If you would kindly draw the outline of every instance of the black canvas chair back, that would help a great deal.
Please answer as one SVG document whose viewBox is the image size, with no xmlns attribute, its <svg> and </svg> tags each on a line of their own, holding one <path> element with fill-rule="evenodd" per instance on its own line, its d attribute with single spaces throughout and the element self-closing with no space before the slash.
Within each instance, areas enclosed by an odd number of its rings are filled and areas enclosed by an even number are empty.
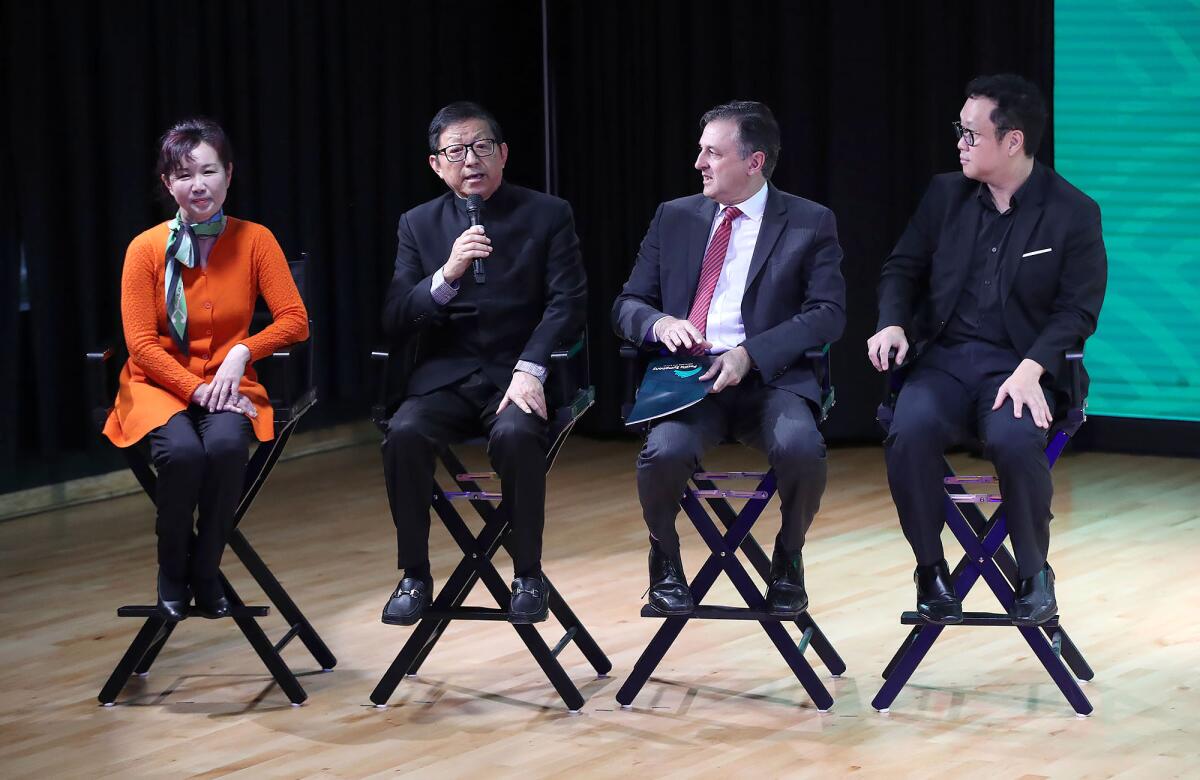
<svg viewBox="0 0 1200 780">
<path fill-rule="evenodd" d="M 804 656 L 810 646 L 832 676 L 839 677 L 847 667 L 807 610 L 793 620 L 768 614 L 762 593 L 736 555 L 741 551 L 764 582 L 769 580 L 771 560 L 750 532 L 776 491 L 774 470 L 713 472 L 701 470 L 693 475 L 690 486 L 681 497 L 681 506 L 710 550 L 710 555 L 689 584 L 696 606 L 691 615 L 665 617 L 646 604 L 641 611 L 641 617 L 665 620 L 615 697 L 623 707 L 629 707 L 690 619 L 757 621 L 820 711 L 829 711 L 834 700 Z M 626 398 L 621 411 L 626 418 L 633 405 L 635 389 L 652 354 L 626 343 L 621 349 L 626 379 Z M 805 355 L 816 365 L 823 394 L 817 422 L 822 423 L 836 401 L 830 369 L 828 344 Z M 731 579 L 745 607 L 703 605 L 702 601 L 722 571 Z M 751 480 L 755 486 L 750 491 L 719 487 L 717 483 L 729 480 Z M 784 624 L 791 622 L 800 631 L 800 640 L 793 640 Z M 738 512 L 728 501 L 732 498 L 746 501 Z"/>
<path fill-rule="evenodd" d="M 1005 545 L 1007 531 L 1002 495 L 994 489 L 997 485 L 996 477 L 985 475 L 958 475 L 945 460 L 943 507 L 947 524 L 965 553 L 951 573 L 957 595 L 963 600 L 981 577 L 1006 611 L 1002 613 L 965 612 L 961 626 L 1016 627 L 1076 713 L 1082 718 L 1094 709 L 1077 682 L 1091 680 L 1095 674 L 1056 617 L 1037 627 L 1015 626 L 1007 613 L 1019 583 L 1015 558 Z M 944 628 L 953 627 L 925 622 L 915 610 L 902 613 L 901 623 L 913 627 L 882 673 L 885 682 L 871 703 L 875 710 L 886 713 Z M 1058 404 L 1045 451 L 1051 470 L 1069 441 L 1085 421 L 1086 400 L 1081 389 L 1082 349 L 1065 353 L 1072 377 L 1070 394 Z M 885 433 L 889 430 L 905 371 L 893 369 L 885 380 L 884 399 L 877 412 L 877 418 Z M 989 518 L 980 509 L 987 503 L 996 507 Z M 987 492 L 971 492 L 979 488 Z"/>
<path fill-rule="evenodd" d="M 496 481 L 495 472 L 469 472 L 452 448 L 444 447 L 439 457 L 454 482 L 452 490 L 435 483 L 431 506 L 462 551 L 463 557 L 371 694 L 371 702 L 383 708 L 405 675 L 415 675 L 452 620 L 508 621 L 509 587 L 491 560 L 505 544 L 512 525 L 501 492 L 480 484 Z M 553 648 L 549 647 L 533 625 L 511 625 L 571 712 L 579 712 L 585 700 L 558 660 L 559 653 L 573 643 L 601 678 L 611 670 L 611 663 L 547 575 L 550 611 L 565 632 Z M 550 443 L 544 466 L 548 473 L 578 420 L 593 405 L 595 396 L 590 382 L 586 332 L 575 342 L 553 351 L 545 388 L 550 420 Z M 420 354 L 420 339 L 411 339 L 398 349 L 380 349 L 371 353 L 379 368 L 378 396 L 371 417 L 380 431 L 386 434 L 389 419 L 403 398 L 407 377 Z M 482 582 L 497 607 L 463 606 L 477 582 Z M 483 528 L 476 536 L 455 507 L 455 502 L 465 502 L 483 519 Z M 482 439 L 466 443 L 482 444 Z"/>
<path fill-rule="evenodd" d="M 272 643 L 256 620 L 269 614 L 268 606 L 245 605 L 223 570 L 218 576 L 232 607 L 232 618 L 292 703 L 299 706 L 308 696 L 279 653 L 294 639 L 299 638 L 322 670 L 329 671 L 338 661 L 240 529 L 240 523 L 258 495 L 304 414 L 316 403 L 312 358 L 312 320 L 309 338 L 254 364 L 260 380 L 269 393 L 274 417 L 274 440 L 258 443 L 248 463 L 245 480 L 228 545 L 290 627 L 283 636 Z M 180 623 L 162 621 L 154 604 L 121 606 L 117 616 L 143 618 L 145 622 L 97 697 L 104 706 L 112 706 L 131 675 L 146 676 L 161 650 Z M 123 362 L 115 346 L 106 346 L 87 354 L 89 394 L 94 421 L 99 431 L 108 417 L 115 391 L 113 379 Z M 156 494 L 156 477 L 146 441 L 122 450 L 145 493 L 154 502 Z M 305 295 L 306 254 L 288 264 L 303 299 Z M 256 315 L 253 327 L 260 328 L 271 320 L 268 311 L 265 318 Z"/>
</svg>

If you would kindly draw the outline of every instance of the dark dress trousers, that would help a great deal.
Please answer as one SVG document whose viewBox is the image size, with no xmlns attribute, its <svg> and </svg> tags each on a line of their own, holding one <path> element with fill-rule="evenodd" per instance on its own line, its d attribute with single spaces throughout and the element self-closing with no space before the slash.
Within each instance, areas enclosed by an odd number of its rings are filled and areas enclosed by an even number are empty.
<svg viewBox="0 0 1200 780">
<path fill-rule="evenodd" d="M 404 399 L 391 419 L 383 446 L 386 482 L 397 538 L 399 567 L 404 568 L 427 564 L 430 503 L 437 451 L 442 447 L 479 435 L 487 435 L 489 457 L 500 478 L 504 502 L 512 517 L 511 542 L 516 573 L 536 572 L 540 564 L 545 492 L 544 458 L 548 444 L 547 422 L 510 404 L 500 416 L 495 413 L 519 360 L 547 367 L 552 349 L 579 334 L 585 320 L 586 282 L 570 205 L 560 199 L 504 182 L 485 204 L 481 220 L 494 251 L 485 261 L 486 282 L 478 285 L 469 271 L 458 280 L 459 291 L 447 304 L 439 304 L 432 295 L 432 278 L 448 259 L 454 241 L 470 225 L 464 200 L 449 192 L 405 213 L 399 221 L 395 271 L 384 305 L 383 328 L 395 346 L 416 350 Z"/>
<path fill-rule="evenodd" d="M 156 494 L 158 559 L 163 574 L 175 583 L 215 579 L 241 496 L 253 433 L 249 418 L 237 412 L 213 412 L 192 403 L 188 408 L 175 414 L 147 435 L 157 477 Z M 195 535 L 193 540 L 193 514 L 196 508 Z"/>
<path fill-rule="evenodd" d="M 820 388 L 806 350 L 838 340 L 845 325 L 845 284 L 840 269 L 842 255 L 832 211 L 820 205 L 769 186 L 766 207 L 751 259 L 741 306 L 746 348 L 755 366 L 741 384 L 711 395 L 688 409 L 653 424 L 637 462 L 638 487 L 645 523 L 665 551 L 679 549 L 675 525 L 680 496 L 709 446 L 731 437 L 765 452 L 776 473 L 781 499 L 782 527 L 780 540 L 787 551 L 798 551 L 819 506 L 826 479 L 825 446 L 814 417 L 814 407 L 820 403 Z M 719 205 L 701 194 L 661 203 L 640 248 L 635 266 L 612 310 L 616 334 L 634 343 L 642 343 L 654 322 L 665 314 L 686 320 L 697 289 L 701 266 Z"/>
<path fill-rule="evenodd" d="M 986 186 L 957 172 L 935 176 L 910 223 L 882 269 L 877 330 L 896 324 L 904 328 L 911 345 L 908 374 L 900 393 L 885 448 L 889 482 L 902 527 L 920 565 L 941 560 L 943 452 L 977 434 L 997 471 L 1021 578 L 1038 573 L 1047 559 L 1052 483 L 1044 451 L 1045 431 L 1036 427 L 1028 410 L 1015 419 L 1011 398 L 997 411 L 990 410 L 998 389 L 1023 359 L 1030 358 L 1046 368 L 1041 384 L 1051 410 L 1062 407 L 1071 380 L 1063 353 L 1079 346 L 1094 332 L 1105 291 L 1107 265 L 1098 205 L 1049 168 L 1036 162 L 1029 178 L 1012 197 L 1009 211 L 999 215 Z"/>
</svg>

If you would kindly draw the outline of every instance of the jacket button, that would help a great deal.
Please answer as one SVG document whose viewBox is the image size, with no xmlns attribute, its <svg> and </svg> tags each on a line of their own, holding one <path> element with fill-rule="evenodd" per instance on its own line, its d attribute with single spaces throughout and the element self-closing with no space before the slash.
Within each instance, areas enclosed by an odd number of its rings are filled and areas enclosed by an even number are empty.
<svg viewBox="0 0 1200 780">
<path fill-rule="evenodd" d="M 206 309 L 210 309 L 213 307 L 212 306 L 211 302 L 207 301 L 204 304 L 204 308 Z"/>
<path fill-rule="evenodd" d="M 207 353 L 205 353 L 200 356 L 202 360 L 206 361 L 210 359 L 210 355 Z"/>
</svg>

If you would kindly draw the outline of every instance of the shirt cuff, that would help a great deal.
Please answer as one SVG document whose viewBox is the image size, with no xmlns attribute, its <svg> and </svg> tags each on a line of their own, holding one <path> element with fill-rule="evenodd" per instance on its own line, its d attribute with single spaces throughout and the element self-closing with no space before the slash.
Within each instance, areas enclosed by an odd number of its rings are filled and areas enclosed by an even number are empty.
<svg viewBox="0 0 1200 780">
<path fill-rule="evenodd" d="M 456 296 L 459 290 L 458 284 L 453 284 L 446 282 L 442 270 L 438 269 L 434 274 L 432 278 L 431 293 L 433 300 L 440 305 L 445 305 Z"/>
<path fill-rule="evenodd" d="M 515 367 L 514 371 L 520 371 L 531 375 L 538 379 L 540 383 L 544 384 L 548 373 L 547 368 L 539 364 L 523 360 L 518 360 Z"/>
<path fill-rule="evenodd" d="M 659 343 L 654 332 L 655 326 L 669 315 L 663 315 L 650 323 L 643 340 L 643 344 L 650 344 Z"/>
</svg>

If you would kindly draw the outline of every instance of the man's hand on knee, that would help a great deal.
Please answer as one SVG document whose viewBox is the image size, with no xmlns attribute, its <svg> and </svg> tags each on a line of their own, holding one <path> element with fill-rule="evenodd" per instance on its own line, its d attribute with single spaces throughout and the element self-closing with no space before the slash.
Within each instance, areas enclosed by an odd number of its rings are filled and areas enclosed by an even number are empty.
<svg viewBox="0 0 1200 780">
<path fill-rule="evenodd" d="M 509 386 L 495 414 L 499 415 L 510 403 L 515 405 L 527 414 L 535 413 L 543 419 L 548 419 L 544 392 L 542 384 L 536 377 L 522 371 L 515 371 Z"/>
<path fill-rule="evenodd" d="M 892 349 L 896 349 L 895 362 L 897 366 L 902 365 L 908 353 L 909 345 L 903 327 L 892 325 L 884 328 L 867 340 L 868 357 L 872 365 L 880 372 L 888 370 L 889 354 Z"/>
<path fill-rule="evenodd" d="M 1038 362 L 1026 358 L 1001 386 L 998 391 L 993 407 L 993 411 L 1000 409 L 1006 398 L 1012 398 L 1014 418 L 1022 418 L 1022 408 L 1027 406 L 1036 425 L 1044 429 L 1049 429 L 1052 420 L 1052 416 L 1040 383 L 1040 378 L 1045 370 Z"/>
</svg>

